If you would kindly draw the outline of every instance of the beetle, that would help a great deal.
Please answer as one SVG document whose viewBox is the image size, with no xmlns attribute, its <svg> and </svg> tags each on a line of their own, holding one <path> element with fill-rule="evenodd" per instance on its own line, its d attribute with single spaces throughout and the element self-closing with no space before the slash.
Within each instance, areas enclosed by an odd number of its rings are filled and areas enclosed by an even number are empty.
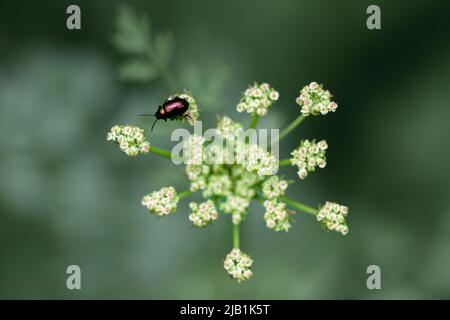
<svg viewBox="0 0 450 320">
<path fill-rule="evenodd" d="M 190 115 L 187 112 L 189 108 L 189 102 L 185 99 L 177 96 L 170 99 L 165 100 L 162 106 L 160 105 L 154 115 L 144 114 L 140 116 L 153 116 L 156 118 L 151 128 L 152 132 L 155 125 L 158 120 L 163 120 L 168 121 L 166 119 L 175 120 L 181 117 L 187 117 L 192 119 Z"/>
</svg>

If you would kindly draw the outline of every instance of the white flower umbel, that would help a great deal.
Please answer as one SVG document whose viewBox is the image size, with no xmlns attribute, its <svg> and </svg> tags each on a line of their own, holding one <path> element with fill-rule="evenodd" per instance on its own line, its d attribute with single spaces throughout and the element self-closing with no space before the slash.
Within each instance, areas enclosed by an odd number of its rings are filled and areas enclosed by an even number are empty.
<svg viewBox="0 0 450 320">
<path fill-rule="evenodd" d="M 280 231 L 282 230 L 287 232 L 291 226 L 288 212 L 286 209 L 286 204 L 282 202 L 278 202 L 269 200 L 265 200 L 263 204 L 266 210 L 264 217 L 267 227 L 276 231 Z"/>
<path fill-rule="evenodd" d="M 258 176 L 272 175 L 276 173 L 278 169 L 278 162 L 274 156 L 270 152 L 266 151 L 261 147 L 254 144 L 247 147 L 248 151 L 247 155 L 247 163 L 246 167 L 248 171 L 252 172 L 253 171 L 257 172 Z"/>
<path fill-rule="evenodd" d="M 310 84 L 302 88 L 299 95 L 296 99 L 296 103 L 301 107 L 301 113 L 305 116 L 313 115 L 314 116 L 321 115 L 325 115 L 330 112 L 335 112 L 337 108 L 337 104 L 335 102 L 331 101 L 332 95 L 329 91 L 324 89 L 322 85 L 320 85 L 316 82 L 311 82 Z"/>
<path fill-rule="evenodd" d="M 235 139 L 238 130 L 242 129 L 242 125 L 234 122 L 229 118 L 226 117 L 219 120 L 217 127 L 221 135 L 232 141 L 231 145 L 231 152 L 235 157 L 236 162 L 230 163 L 221 163 L 223 151 L 217 150 L 213 157 L 207 150 L 212 145 L 208 145 L 202 140 L 197 143 L 202 145 L 203 155 L 203 162 L 198 161 L 194 161 L 186 166 L 186 173 L 191 183 L 190 190 L 193 191 L 203 190 L 203 197 L 215 199 L 218 197 L 221 199 L 218 208 L 225 213 L 232 215 L 232 223 L 238 224 L 245 219 L 250 201 L 254 198 L 261 183 L 278 169 L 278 163 L 275 158 L 271 153 L 256 145 L 250 145 L 244 142 L 239 139 Z M 282 182 L 276 181 L 273 187 L 277 189 L 268 191 L 281 194 L 281 189 L 286 187 L 286 182 Z M 201 150 L 197 150 L 193 155 L 199 155 Z M 195 146 L 195 141 L 193 140 L 188 143 Z M 267 189 L 271 187 L 268 184 Z"/>
<path fill-rule="evenodd" d="M 233 279 L 240 283 L 250 279 L 253 274 L 251 268 L 253 261 L 250 256 L 244 253 L 240 249 L 234 248 L 226 257 L 224 263 L 224 268 Z"/>
<path fill-rule="evenodd" d="M 273 88 L 268 84 L 266 83 L 259 84 L 255 82 L 253 86 L 251 86 L 245 91 L 243 96 L 238 104 L 236 108 L 239 113 L 244 112 L 244 111 L 253 115 L 262 116 L 266 115 L 270 106 L 271 106 L 273 102 L 277 101 L 279 97 L 279 93 Z"/>
<path fill-rule="evenodd" d="M 206 200 L 208 201 L 198 204 L 192 201 L 189 205 L 192 211 L 192 212 L 189 216 L 189 220 L 192 221 L 193 225 L 197 227 L 205 227 L 209 225 L 218 218 L 218 213 L 214 204 L 213 200 Z"/>
<path fill-rule="evenodd" d="M 179 116 L 178 119 L 180 119 L 185 122 L 189 123 L 190 125 L 194 125 L 195 121 L 197 121 L 198 120 L 200 116 L 198 104 L 189 91 L 184 91 L 184 92 L 180 94 L 178 93 L 171 96 L 166 100 L 168 100 L 175 99 L 173 98 L 178 97 L 187 100 L 189 104 L 189 106 L 188 110 L 185 115 L 183 115 Z M 187 113 L 188 116 L 186 116 Z"/>
<path fill-rule="evenodd" d="M 316 143 L 315 140 L 310 141 L 308 140 L 302 140 L 298 148 L 291 152 L 292 157 L 291 160 L 291 164 L 298 167 L 298 173 L 299 178 L 304 179 L 307 177 L 308 173 L 315 171 L 316 167 L 323 168 L 326 166 L 326 150 L 328 146 L 325 140 L 322 140 Z"/>
<path fill-rule="evenodd" d="M 225 257 L 224 268 L 238 283 L 252 278 L 252 259 L 240 249 L 240 226 L 247 216 L 251 202 L 255 200 L 262 202 L 264 207 L 264 220 L 267 227 L 275 231 L 288 231 L 291 227 L 293 211 L 287 210 L 287 206 L 315 217 L 324 228 L 346 235 L 348 231 L 345 219 L 348 212 L 348 208 L 329 201 L 318 210 L 288 197 L 286 193 L 288 182 L 277 176 L 278 167 L 291 164 L 298 168 L 298 175 L 302 180 L 311 172 L 326 166 L 326 151 L 328 147 L 326 141 L 303 140 L 298 148 L 292 151 L 292 158 L 279 160 L 263 145 L 255 144 L 262 141 L 260 134 L 255 141 L 251 135 L 257 127 L 259 117 L 266 115 L 270 107 L 279 97 L 279 93 L 266 83 L 260 84 L 256 83 L 247 89 L 237 106 L 237 111 L 251 114 L 252 118 L 248 125 L 249 131 L 244 132 L 244 126 L 225 115 L 218 120 L 215 139 L 207 140 L 201 136 L 193 134 L 188 139 L 184 139 L 183 162 L 190 185 L 190 189 L 178 194 L 173 187 L 165 187 L 142 197 L 142 205 L 157 216 L 164 216 L 175 212 L 179 201 L 198 191 L 205 198 L 199 202 L 191 202 L 189 219 L 195 227 L 201 228 L 211 225 L 218 217 L 219 212 L 230 215 L 232 225 L 232 236 L 233 250 Z M 301 91 L 297 101 L 302 110 L 280 134 L 278 142 L 299 125 L 308 115 L 323 115 L 336 110 L 337 104 L 331 101 L 332 94 L 314 81 Z M 143 129 L 131 126 L 114 126 L 107 135 L 107 139 L 117 144 L 123 152 L 130 156 L 151 152 L 172 160 L 172 152 L 152 146 L 145 140 Z M 195 100 L 188 91 L 167 98 L 172 100 L 176 96 L 189 102 L 189 110 L 175 119 L 193 124 L 199 117 L 198 106 Z"/>
<path fill-rule="evenodd" d="M 232 214 L 232 220 L 233 224 L 239 224 L 246 216 L 248 207 L 250 203 L 249 199 L 240 196 L 234 195 L 227 196 L 225 201 L 220 204 L 220 209 L 225 213 Z"/>
<path fill-rule="evenodd" d="M 214 174 L 209 177 L 208 182 L 203 193 L 204 197 L 219 196 L 225 196 L 230 194 L 233 186 L 233 182 L 228 174 L 224 173 L 220 174 Z"/>
<path fill-rule="evenodd" d="M 316 217 L 317 219 L 325 229 L 338 232 L 345 236 L 348 233 L 349 229 L 346 223 L 345 219 L 347 216 L 349 211 L 347 206 L 340 205 L 336 203 L 327 201 L 322 207 L 320 207 L 319 211 Z"/>
<path fill-rule="evenodd" d="M 240 133 L 243 133 L 243 127 L 241 123 L 235 122 L 230 118 L 226 116 L 223 117 L 223 118 L 218 121 L 216 131 L 217 133 L 227 140 L 233 140 L 233 141 L 238 137 Z"/>
<path fill-rule="evenodd" d="M 272 199 L 277 198 L 285 194 L 285 192 L 288 186 L 288 182 L 285 180 L 280 179 L 279 177 L 274 175 L 274 176 L 269 177 L 268 179 L 263 182 L 262 187 L 263 196 L 268 199 Z"/>
<path fill-rule="evenodd" d="M 142 205 L 148 208 L 149 212 L 156 214 L 157 216 L 161 216 L 168 215 L 176 211 L 177 205 L 179 201 L 179 198 L 174 187 L 171 186 L 167 187 L 162 187 L 159 191 L 155 191 L 147 195 L 142 198 Z"/>
<path fill-rule="evenodd" d="M 147 154 L 150 148 L 150 144 L 145 138 L 144 133 L 144 129 L 134 126 L 124 125 L 126 126 L 121 126 L 115 125 L 107 134 L 107 140 L 116 143 L 119 147 L 122 152 L 129 156 L 134 157 L 140 154 Z"/>
</svg>

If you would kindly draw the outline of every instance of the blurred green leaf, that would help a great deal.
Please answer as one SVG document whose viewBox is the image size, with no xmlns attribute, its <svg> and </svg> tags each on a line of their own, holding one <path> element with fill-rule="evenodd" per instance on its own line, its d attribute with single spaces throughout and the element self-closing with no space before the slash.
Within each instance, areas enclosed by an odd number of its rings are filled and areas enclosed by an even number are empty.
<svg viewBox="0 0 450 320">
<path fill-rule="evenodd" d="M 153 50 L 153 55 L 155 59 L 162 66 L 167 66 L 173 56 L 174 51 L 175 43 L 174 39 L 172 35 L 168 33 L 164 34 L 156 34 L 154 42 L 152 46 Z"/>
<path fill-rule="evenodd" d="M 152 80 L 161 75 L 161 72 L 165 72 L 167 66 L 172 59 L 175 45 L 173 36 L 169 34 L 156 33 L 153 38 L 151 31 L 150 22 L 147 16 L 141 15 L 129 6 L 121 6 L 118 15 L 116 22 L 116 32 L 113 36 L 113 43 L 119 52 L 129 55 L 128 59 L 119 69 L 119 75 L 120 79 L 128 81 L 144 82 Z"/>
<path fill-rule="evenodd" d="M 208 62 L 203 61 L 202 67 L 194 64 L 185 64 L 180 72 L 180 76 L 184 82 L 189 84 L 189 88 L 194 92 L 196 92 L 196 96 L 204 105 L 208 105 L 208 108 L 217 110 L 225 107 L 224 94 L 224 89 L 231 76 L 230 68 L 224 63 L 217 61 Z"/>
<path fill-rule="evenodd" d="M 133 54 L 145 54 L 149 48 L 151 36 L 151 31 L 150 24 L 147 17 L 143 15 L 140 15 L 131 8 L 125 5 L 120 7 L 116 23 L 117 29 L 116 33 L 113 36 L 113 43 L 118 50 L 124 53 Z"/>
<path fill-rule="evenodd" d="M 149 81 L 155 79 L 158 75 L 158 71 L 155 67 L 151 62 L 135 59 L 126 62 L 120 66 L 119 71 L 119 78 L 126 81 L 133 81 L 142 82 Z"/>
</svg>

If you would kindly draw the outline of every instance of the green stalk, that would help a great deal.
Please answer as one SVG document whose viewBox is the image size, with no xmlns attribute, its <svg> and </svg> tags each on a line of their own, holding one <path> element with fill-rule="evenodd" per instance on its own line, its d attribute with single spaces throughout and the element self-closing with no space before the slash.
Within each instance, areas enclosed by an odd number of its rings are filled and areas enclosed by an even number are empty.
<svg viewBox="0 0 450 320">
<path fill-rule="evenodd" d="M 180 200 L 189 196 L 193 193 L 191 192 L 193 191 L 187 190 L 184 191 L 178 194 Z"/>
<path fill-rule="evenodd" d="M 318 210 L 298 202 L 285 196 L 283 199 L 287 204 L 294 208 L 304 212 L 308 214 L 316 216 L 318 212 Z"/>
<path fill-rule="evenodd" d="M 150 146 L 149 151 L 153 153 L 157 154 L 170 159 L 172 158 L 171 156 L 171 152 L 168 151 L 164 149 L 155 147 L 154 146 Z"/>
<path fill-rule="evenodd" d="M 239 249 L 239 224 L 233 224 L 233 248 Z"/>
<path fill-rule="evenodd" d="M 255 129 L 259 120 L 259 116 L 255 114 L 254 114 L 251 121 L 249 128 L 251 129 Z"/>
<path fill-rule="evenodd" d="M 291 165 L 291 159 L 289 158 L 285 159 L 279 161 L 279 166 L 284 166 Z"/>
<path fill-rule="evenodd" d="M 302 115 L 298 116 L 293 122 L 280 133 L 278 140 L 279 141 L 287 135 L 301 123 L 306 117 Z"/>
</svg>

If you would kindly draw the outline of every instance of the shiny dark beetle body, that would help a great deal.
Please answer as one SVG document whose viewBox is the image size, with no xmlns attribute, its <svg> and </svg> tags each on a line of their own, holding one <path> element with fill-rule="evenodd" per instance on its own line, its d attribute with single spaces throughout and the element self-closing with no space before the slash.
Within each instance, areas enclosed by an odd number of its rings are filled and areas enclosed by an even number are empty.
<svg viewBox="0 0 450 320">
<path fill-rule="evenodd" d="M 154 126 L 158 120 L 163 120 L 167 121 L 167 119 L 173 120 L 178 119 L 182 117 L 187 117 L 191 118 L 187 112 L 189 108 L 189 102 L 185 99 L 176 96 L 174 98 L 166 100 L 163 105 L 158 107 L 158 109 L 154 115 L 141 115 L 144 116 L 152 116 L 156 117 L 151 129 L 152 131 Z"/>
<path fill-rule="evenodd" d="M 168 100 L 165 101 L 161 107 L 160 105 L 157 111 L 156 110 L 155 116 L 158 120 L 161 119 L 165 120 L 169 119 L 174 120 L 176 117 L 184 115 L 187 110 L 188 110 L 189 106 L 189 105 L 188 101 L 184 99 L 179 97 L 175 97 L 175 98 Z"/>
</svg>

